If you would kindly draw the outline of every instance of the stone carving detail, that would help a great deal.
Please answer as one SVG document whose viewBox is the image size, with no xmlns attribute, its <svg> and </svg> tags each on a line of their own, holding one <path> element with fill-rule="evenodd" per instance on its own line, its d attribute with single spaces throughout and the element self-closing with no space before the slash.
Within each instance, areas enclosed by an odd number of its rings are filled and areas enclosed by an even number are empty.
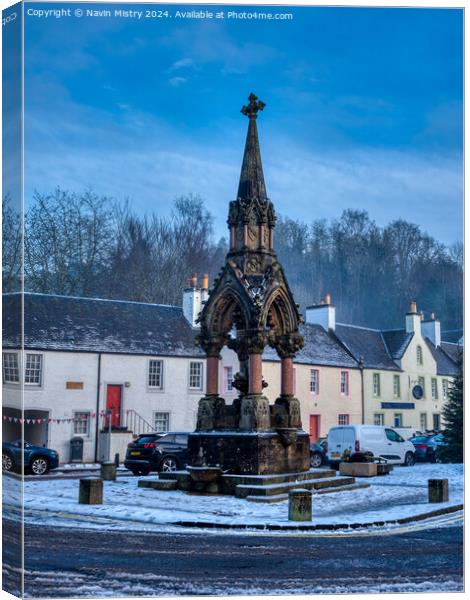
<svg viewBox="0 0 470 600">
<path fill-rule="evenodd" d="M 268 431 L 271 427 L 270 418 L 269 401 L 265 396 L 251 395 L 246 395 L 241 400 L 241 411 L 239 428 L 246 431 L 257 430 L 257 431 L 264 430 Z"/>
</svg>

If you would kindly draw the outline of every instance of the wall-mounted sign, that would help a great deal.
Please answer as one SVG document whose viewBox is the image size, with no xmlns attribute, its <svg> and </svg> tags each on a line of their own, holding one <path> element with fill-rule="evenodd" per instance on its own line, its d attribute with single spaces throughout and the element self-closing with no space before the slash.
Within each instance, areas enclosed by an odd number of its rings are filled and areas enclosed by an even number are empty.
<svg viewBox="0 0 470 600">
<path fill-rule="evenodd" d="M 66 389 L 74 390 L 81 389 L 79 390 L 83 389 L 84 385 L 83 382 L 69 381 L 67 381 L 66 384 Z"/>
</svg>

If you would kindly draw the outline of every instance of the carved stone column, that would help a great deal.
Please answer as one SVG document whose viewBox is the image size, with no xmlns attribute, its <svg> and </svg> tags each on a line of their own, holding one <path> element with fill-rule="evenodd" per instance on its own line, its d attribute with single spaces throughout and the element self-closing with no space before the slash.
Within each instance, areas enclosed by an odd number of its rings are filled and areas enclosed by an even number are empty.
<svg viewBox="0 0 470 600">
<path fill-rule="evenodd" d="M 206 395 L 218 395 L 219 391 L 218 389 L 219 377 L 219 361 L 220 359 L 218 355 L 214 356 L 208 356 L 207 359 L 206 387 Z"/>
<path fill-rule="evenodd" d="M 293 359 L 291 356 L 287 356 L 281 359 L 281 396 L 294 396 L 294 378 Z"/>
</svg>

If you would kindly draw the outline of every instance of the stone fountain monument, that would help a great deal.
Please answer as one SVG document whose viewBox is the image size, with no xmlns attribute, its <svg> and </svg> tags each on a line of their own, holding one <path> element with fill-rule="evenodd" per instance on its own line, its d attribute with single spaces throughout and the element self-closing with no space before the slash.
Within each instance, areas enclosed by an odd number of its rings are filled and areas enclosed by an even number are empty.
<svg viewBox="0 0 470 600">
<path fill-rule="evenodd" d="M 273 204 L 267 196 L 262 166 L 257 127 L 257 117 L 266 105 L 251 93 L 248 104 L 240 110 L 248 119 L 248 129 L 236 201 L 230 202 L 228 220 L 230 245 L 224 266 L 200 314 L 200 331 L 198 342 L 207 355 L 206 394 L 199 403 L 196 431 L 189 436 L 189 469 L 219 468 L 224 472 L 256 475 L 307 471 L 309 467 L 309 436 L 302 430 L 299 400 L 294 396 L 293 375 L 293 356 L 304 345 L 299 330 L 301 316 L 273 247 L 273 240 L 276 218 Z M 229 406 L 220 395 L 218 387 L 220 352 L 225 345 L 237 354 L 241 371 L 234 376 L 234 386 L 239 392 L 238 398 Z M 269 345 L 275 349 L 281 360 L 281 390 L 273 406 L 262 391 L 267 384 L 262 377 L 262 352 Z"/>
</svg>

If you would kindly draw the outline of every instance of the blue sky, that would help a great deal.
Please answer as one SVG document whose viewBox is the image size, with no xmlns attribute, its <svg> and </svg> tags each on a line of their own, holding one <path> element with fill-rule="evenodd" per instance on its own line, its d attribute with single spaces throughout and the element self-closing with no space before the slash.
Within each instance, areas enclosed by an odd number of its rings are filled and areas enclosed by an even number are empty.
<svg viewBox="0 0 470 600">
<path fill-rule="evenodd" d="M 99 194 L 131 199 L 137 211 L 167 214 L 175 196 L 190 193 L 201 195 L 216 218 L 217 233 L 224 234 L 228 202 L 235 197 L 247 123 L 239 111 L 251 90 L 268 104 L 258 121 L 268 193 L 280 214 L 303 220 L 338 217 L 345 208 L 365 208 L 380 225 L 400 217 L 417 223 L 445 244 L 462 239 L 463 186 L 462 177 L 462 46 L 463 12 L 459 10 L 420 9 L 256 7 L 258 11 L 292 12 L 292 21 L 91 18 L 25 18 L 25 190 L 27 202 L 34 190 L 48 192 L 57 187 L 78 191 L 90 186 Z M 105 5 L 101 8 L 144 10 L 148 5 Z M 56 2 L 52 4 L 25 4 L 36 9 L 69 7 Z M 169 5 L 169 11 L 194 10 L 195 6 Z M 73 8 L 99 8 L 98 4 L 73 4 Z"/>
</svg>

